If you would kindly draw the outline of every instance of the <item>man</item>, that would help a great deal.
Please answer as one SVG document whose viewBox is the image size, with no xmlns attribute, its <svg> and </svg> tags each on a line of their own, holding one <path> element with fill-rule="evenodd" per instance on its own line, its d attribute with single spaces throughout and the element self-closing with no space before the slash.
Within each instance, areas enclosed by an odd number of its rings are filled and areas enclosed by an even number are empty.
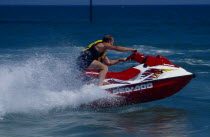
<svg viewBox="0 0 210 137">
<path fill-rule="evenodd" d="M 106 51 L 109 50 L 114 50 L 120 52 L 125 52 L 130 51 L 134 53 L 138 50 L 134 49 L 118 46 L 114 46 L 114 39 L 113 37 L 109 35 L 105 35 L 103 39 L 104 40 L 99 40 L 89 45 L 87 48 L 83 50 L 77 60 L 77 65 L 81 71 L 98 71 L 99 73 L 99 81 L 98 85 L 101 86 L 103 85 L 103 82 L 108 71 L 108 66 L 114 65 L 120 62 L 125 62 L 126 60 L 126 58 L 122 58 L 114 60 L 109 60 L 107 56 L 106 55 Z"/>
</svg>

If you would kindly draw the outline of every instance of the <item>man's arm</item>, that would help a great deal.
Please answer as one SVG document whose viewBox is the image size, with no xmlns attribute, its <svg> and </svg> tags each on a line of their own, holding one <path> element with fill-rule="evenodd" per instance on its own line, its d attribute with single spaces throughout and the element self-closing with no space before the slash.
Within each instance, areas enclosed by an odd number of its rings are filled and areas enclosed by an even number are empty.
<svg viewBox="0 0 210 137">
<path fill-rule="evenodd" d="M 103 60 L 104 63 L 108 66 L 114 65 L 120 62 L 126 62 L 126 58 L 122 58 L 114 60 L 109 60 L 108 57 L 105 56 Z"/>
<path fill-rule="evenodd" d="M 106 49 L 113 50 L 121 52 L 125 52 L 129 51 L 133 52 L 133 53 L 137 51 L 138 50 L 134 49 L 118 46 L 112 46 L 111 44 L 107 43 L 105 43 L 104 46 Z"/>
</svg>

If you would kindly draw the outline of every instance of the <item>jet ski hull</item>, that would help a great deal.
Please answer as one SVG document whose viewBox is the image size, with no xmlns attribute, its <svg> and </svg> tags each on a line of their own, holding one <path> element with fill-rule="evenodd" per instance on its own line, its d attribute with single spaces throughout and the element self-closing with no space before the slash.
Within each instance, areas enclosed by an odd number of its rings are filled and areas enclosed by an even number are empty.
<svg viewBox="0 0 210 137">
<path fill-rule="evenodd" d="M 136 104 L 141 103 L 149 102 L 162 99 L 173 95 L 178 92 L 188 84 L 194 76 L 193 74 L 191 75 L 181 76 L 163 79 L 160 79 L 146 82 L 133 84 L 119 87 L 115 88 L 111 88 L 105 89 L 107 91 L 111 93 L 116 95 L 116 97 L 109 99 L 101 99 L 93 102 L 87 105 L 87 106 L 103 108 L 116 107 L 117 107 Z"/>
<path fill-rule="evenodd" d="M 178 66 L 171 63 L 168 59 L 164 57 L 159 55 L 155 57 L 147 56 L 144 60 L 144 64 L 142 64 L 142 55 L 138 53 L 131 55 L 126 59 L 136 61 L 141 64 L 134 67 L 129 68 L 121 72 L 108 72 L 104 81 L 111 84 L 102 86 L 101 88 L 116 96 L 110 98 L 106 98 L 100 99 L 88 104 L 89 106 L 94 107 L 101 107 L 105 108 L 110 107 L 116 107 L 141 103 L 149 102 L 162 99 L 168 97 L 169 97 L 178 92 L 188 84 L 195 75 Z M 97 78 L 99 74 L 98 72 L 86 72 L 83 74 L 93 77 Z"/>
</svg>

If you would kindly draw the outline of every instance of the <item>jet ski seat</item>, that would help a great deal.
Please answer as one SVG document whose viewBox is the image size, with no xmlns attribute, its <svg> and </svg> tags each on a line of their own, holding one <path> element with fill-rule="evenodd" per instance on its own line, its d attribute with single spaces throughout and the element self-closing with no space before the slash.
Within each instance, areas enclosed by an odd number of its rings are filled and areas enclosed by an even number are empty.
<svg viewBox="0 0 210 137">
<path fill-rule="evenodd" d="M 112 78 L 122 80 L 127 80 L 131 79 L 140 73 L 141 71 L 137 69 L 133 68 L 129 68 L 121 72 L 107 72 L 106 79 L 108 78 Z M 87 72 L 83 72 L 83 74 L 88 75 L 95 77 L 98 77 L 99 73 L 95 71 L 85 71 Z"/>
</svg>

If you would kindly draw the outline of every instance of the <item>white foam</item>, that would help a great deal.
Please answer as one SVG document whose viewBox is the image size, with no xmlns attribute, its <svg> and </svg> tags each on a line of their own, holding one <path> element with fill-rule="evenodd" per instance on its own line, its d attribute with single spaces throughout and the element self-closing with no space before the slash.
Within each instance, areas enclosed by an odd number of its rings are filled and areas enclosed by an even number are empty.
<svg viewBox="0 0 210 137">
<path fill-rule="evenodd" d="M 190 65 L 195 65 L 210 66 L 210 61 L 205 60 L 201 59 L 191 58 L 185 56 L 186 55 L 190 52 L 197 53 L 202 53 L 200 54 L 210 52 L 210 49 L 202 50 L 184 50 L 184 51 L 172 49 L 163 49 L 151 46 L 143 45 L 134 45 L 134 49 L 135 48 L 137 49 L 139 53 L 146 55 L 149 55 L 154 56 L 158 55 L 158 54 L 163 56 L 174 55 L 180 55 L 185 57 L 183 58 L 185 59 L 175 60 L 170 59 L 170 61 L 175 62 L 182 62 L 186 63 Z"/>
<path fill-rule="evenodd" d="M 33 58 L 23 63 L 19 64 L 9 64 L 0 66 L 0 116 L 3 116 L 8 113 L 30 113 L 34 111 L 47 111 L 56 108 L 77 107 L 83 104 L 88 103 L 100 98 L 112 96 L 103 90 L 96 87 L 91 87 L 79 88 L 80 82 L 75 79 L 74 72 L 70 65 L 58 59 L 48 56 L 43 56 L 45 57 Z M 78 86 L 78 88 L 75 87 Z"/>
<path fill-rule="evenodd" d="M 167 49 L 163 49 L 147 45 L 134 45 L 134 49 L 135 48 L 137 49 L 139 53 L 146 55 L 150 55 L 154 56 L 158 55 L 158 54 L 166 56 L 164 55 L 171 55 L 179 53 L 178 51 Z"/>
<path fill-rule="evenodd" d="M 190 65 L 194 65 L 192 66 L 196 65 L 209 66 L 210 66 L 210 61 L 207 61 L 199 59 L 191 59 L 188 58 L 180 60 L 177 62 L 184 62 Z"/>
<path fill-rule="evenodd" d="M 208 53 L 209 52 L 210 54 L 210 49 L 207 49 L 203 50 L 191 50 L 188 52 L 201 53 Z"/>
</svg>

